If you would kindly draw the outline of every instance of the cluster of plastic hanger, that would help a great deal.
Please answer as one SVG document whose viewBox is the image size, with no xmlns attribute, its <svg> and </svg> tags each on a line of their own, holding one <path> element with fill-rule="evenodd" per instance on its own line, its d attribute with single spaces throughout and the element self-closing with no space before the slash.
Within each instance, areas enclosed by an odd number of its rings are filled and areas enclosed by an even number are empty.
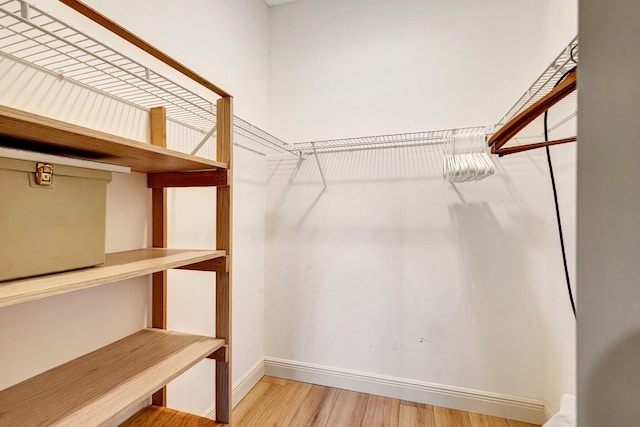
<svg viewBox="0 0 640 427">
<path fill-rule="evenodd" d="M 485 136 L 484 132 L 471 132 L 473 133 L 454 134 L 446 145 L 443 163 L 443 177 L 445 181 L 452 184 L 465 182 L 476 181 L 489 177 L 495 173 L 495 166 L 490 156 L 486 151 Z"/>
</svg>

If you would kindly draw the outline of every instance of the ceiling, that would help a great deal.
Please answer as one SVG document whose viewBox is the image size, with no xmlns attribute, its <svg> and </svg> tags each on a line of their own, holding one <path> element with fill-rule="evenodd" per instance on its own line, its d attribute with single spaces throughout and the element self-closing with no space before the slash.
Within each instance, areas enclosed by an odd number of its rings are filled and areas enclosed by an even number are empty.
<svg viewBox="0 0 640 427">
<path fill-rule="evenodd" d="M 265 0 L 265 3 L 269 6 L 276 6 L 282 4 L 291 2 L 296 0 Z"/>
</svg>

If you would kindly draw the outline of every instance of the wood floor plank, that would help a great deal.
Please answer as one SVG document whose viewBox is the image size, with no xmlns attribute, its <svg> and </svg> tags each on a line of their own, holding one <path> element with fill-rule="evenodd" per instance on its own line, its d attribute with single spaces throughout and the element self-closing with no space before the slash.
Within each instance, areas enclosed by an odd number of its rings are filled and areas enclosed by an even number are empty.
<svg viewBox="0 0 640 427">
<path fill-rule="evenodd" d="M 213 420 L 191 414 L 180 412 L 165 407 L 151 406 L 140 411 L 135 415 L 124 423 L 119 427 L 154 427 L 158 426 L 167 427 L 223 427 L 228 425 L 220 423 Z"/>
<path fill-rule="evenodd" d="M 541 427 L 536 425 L 457 410 L 435 407 L 430 405 L 353 392 L 272 377 L 265 376 L 234 410 L 234 427 L 349 427 L 353 426 L 372 427 L 382 426 L 399 427 Z"/>
<path fill-rule="evenodd" d="M 400 405 L 410 406 L 413 407 L 417 407 L 429 410 L 429 411 L 433 411 L 433 406 L 431 405 L 415 402 L 408 401 L 404 400 L 400 400 Z"/>
<path fill-rule="evenodd" d="M 436 426 L 441 427 L 471 427 L 471 423 L 468 412 L 460 411 L 448 408 L 434 407 L 434 418 Z"/>
<path fill-rule="evenodd" d="M 370 396 L 366 394 L 344 390 L 340 390 L 332 411 L 326 425 L 333 427 L 351 427 L 360 426 L 365 413 L 368 401 Z"/>
<path fill-rule="evenodd" d="M 538 427 L 537 425 L 519 421 L 511 420 L 507 420 L 508 426 L 511 427 Z"/>
<path fill-rule="evenodd" d="M 413 406 L 409 405 L 401 404 L 399 408 L 399 426 L 406 427 L 418 427 L 417 420 L 417 414 L 418 410 L 417 406 Z"/>
<path fill-rule="evenodd" d="M 503 418 L 499 418 L 481 414 L 473 413 L 469 413 L 469 415 L 472 427 L 508 427 L 507 420 Z"/>
<path fill-rule="evenodd" d="M 399 414 L 399 427 L 436 427 L 434 418 L 433 407 L 429 405 L 420 404 L 413 402 L 406 402 L 408 404 L 400 403 Z"/>
<path fill-rule="evenodd" d="M 258 420 L 269 408 L 273 400 L 278 394 L 282 390 L 283 386 L 266 382 L 260 381 L 256 385 L 236 407 L 233 412 L 233 420 L 234 426 L 239 427 L 246 426 L 244 427 L 257 426 Z"/>
<path fill-rule="evenodd" d="M 398 423 L 400 406 L 400 400 L 385 397 L 372 395 L 369 398 L 364 418 L 362 422 L 362 426 L 373 427 L 397 427 Z"/>
<path fill-rule="evenodd" d="M 273 384 L 284 385 L 288 383 L 293 382 L 288 380 L 269 376 L 264 376 L 261 380 L 261 381 L 271 383 Z"/>
<path fill-rule="evenodd" d="M 434 407 L 430 405 L 421 404 L 417 404 L 417 425 L 421 427 L 435 427 L 436 425 L 434 415 Z"/>
<path fill-rule="evenodd" d="M 338 389 L 314 385 L 307 394 L 305 399 L 300 408 L 299 408 L 291 422 L 291 427 L 318 427 L 325 426 L 330 416 L 339 393 Z"/>
<path fill-rule="evenodd" d="M 279 394 L 277 399 L 272 404 L 270 408 L 259 419 L 257 423 L 260 427 L 286 427 L 290 426 L 297 413 L 306 399 L 312 387 L 310 384 L 288 381 L 282 385 L 282 389 Z"/>
</svg>

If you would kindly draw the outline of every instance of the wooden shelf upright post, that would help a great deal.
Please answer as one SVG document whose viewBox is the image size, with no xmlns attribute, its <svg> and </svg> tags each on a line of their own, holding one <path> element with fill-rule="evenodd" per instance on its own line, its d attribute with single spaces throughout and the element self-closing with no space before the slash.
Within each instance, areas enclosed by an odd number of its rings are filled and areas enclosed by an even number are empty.
<svg viewBox="0 0 640 427">
<path fill-rule="evenodd" d="M 226 340 L 228 354 L 221 360 L 216 360 L 216 417 L 218 422 L 231 424 L 231 391 L 232 378 L 231 365 L 231 315 L 232 293 L 231 268 L 232 258 L 232 196 L 233 120 L 232 97 L 228 96 L 218 99 L 216 112 L 217 122 L 217 161 L 227 163 L 228 180 L 226 186 L 217 187 L 216 226 L 216 249 L 225 250 L 227 254 L 227 268 L 216 273 L 216 336 Z"/>
<path fill-rule="evenodd" d="M 167 248 L 167 192 L 166 188 L 152 188 L 152 244 L 154 248 Z M 167 271 L 163 271 L 152 274 L 152 328 L 167 329 Z M 150 109 L 151 141 L 152 145 L 166 148 L 166 110 L 163 106 Z M 153 405 L 160 406 L 166 406 L 166 385 L 152 395 L 152 401 Z"/>
</svg>

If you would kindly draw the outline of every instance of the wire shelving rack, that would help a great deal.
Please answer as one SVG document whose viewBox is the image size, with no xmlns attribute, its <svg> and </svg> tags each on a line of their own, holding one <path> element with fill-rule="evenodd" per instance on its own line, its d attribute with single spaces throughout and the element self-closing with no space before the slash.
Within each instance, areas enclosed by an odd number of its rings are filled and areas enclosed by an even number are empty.
<svg viewBox="0 0 640 427">
<path fill-rule="evenodd" d="M 215 122 L 215 103 L 170 79 L 42 10 L 22 0 L 0 0 L 0 55 L 70 81 L 108 97 L 148 110 L 153 107 L 165 106 L 169 120 L 213 136 L 212 128 Z M 234 131 L 271 150 L 289 152 L 288 144 L 238 116 L 234 116 Z"/>
<path fill-rule="evenodd" d="M 551 91 L 558 80 L 563 74 L 577 65 L 579 54 L 579 38 L 577 34 L 563 50 L 506 113 L 498 122 L 495 126 L 495 130 L 498 129 Z M 550 126 L 550 130 L 561 126 L 577 116 L 577 104 L 575 95 L 571 95 L 571 102 L 561 107 L 561 117 Z"/>
<path fill-rule="evenodd" d="M 169 120 L 198 131 L 206 135 L 201 144 L 206 142 L 215 132 L 215 103 L 205 97 L 190 90 L 135 60 L 23 0 L 0 0 L 0 55 L 68 80 L 108 97 L 148 110 L 153 107 L 165 106 Z M 315 156 L 326 188 L 324 177 L 318 154 L 445 144 L 457 135 L 467 132 L 483 132 L 488 135 L 549 92 L 560 75 L 575 65 L 578 55 L 578 38 L 577 35 L 532 85 L 494 126 L 451 129 L 302 142 L 291 145 L 235 115 L 233 131 L 274 152 L 292 154 L 301 157 L 308 155 Z M 577 115 L 575 108 L 553 126 L 560 126 Z"/>
<path fill-rule="evenodd" d="M 489 128 L 482 126 L 426 131 L 361 137 L 326 140 L 311 141 L 298 143 L 293 144 L 293 151 L 303 155 L 307 155 L 317 153 L 332 153 L 365 150 L 399 148 L 432 145 L 441 145 L 452 141 L 453 137 L 474 133 L 486 132 Z"/>
</svg>

